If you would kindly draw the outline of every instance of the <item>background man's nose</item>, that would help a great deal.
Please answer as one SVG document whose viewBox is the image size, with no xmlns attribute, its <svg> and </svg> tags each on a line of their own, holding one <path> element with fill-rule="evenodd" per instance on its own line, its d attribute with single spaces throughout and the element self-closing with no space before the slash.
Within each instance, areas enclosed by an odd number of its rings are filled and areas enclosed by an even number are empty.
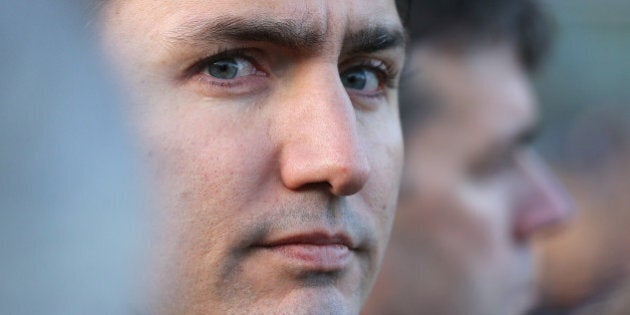
<svg viewBox="0 0 630 315">
<path fill-rule="evenodd" d="M 293 84 L 282 104 L 284 108 L 275 119 L 280 119 L 278 134 L 281 143 L 280 162 L 280 171 L 283 184 L 290 189 L 301 189 L 309 187 L 323 186 L 335 195 L 350 195 L 359 191 L 365 184 L 369 176 L 370 168 L 364 147 L 365 143 L 358 130 L 359 125 L 353 104 L 339 77 L 337 67 L 320 67 L 304 70 L 300 77 L 300 81 Z"/>
<path fill-rule="evenodd" d="M 516 214 L 514 232 L 517 239 L 521 240 L 525 240 L 531 237 L 536 232 L 547 227 L 552 227 L 564 223 L 574 211 L 572 203 L 568 194 L 563 186 L 548 168 L 544 161 L 534 152 L 527 152 L 518 157 L 518 164 L 523 177 L 523 185 L 522 190 L 518 195 L 516 203 Z"/>
</svg>

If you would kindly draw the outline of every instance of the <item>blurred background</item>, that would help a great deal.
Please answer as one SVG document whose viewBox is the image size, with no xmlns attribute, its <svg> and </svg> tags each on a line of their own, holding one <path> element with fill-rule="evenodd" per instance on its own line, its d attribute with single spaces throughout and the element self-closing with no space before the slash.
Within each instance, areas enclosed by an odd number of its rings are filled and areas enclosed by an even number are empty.
<svg viewBox="0 0 630 315">
<path fill-rule="evenodd" d="M 22 1 L 0 0 L 0 91 L 0 314 L 32 315 L 39 314 L 132 314 L 136 283 L 135 276 L 140 267 L 143 245 L 143 187 L 134 147 L 123 120 L 123 103 L 107 74 L 93 35 L 89 32 L 91 1 L 61 0 L 36 0 Z"/>
<path fill-rule="evenodd" d="M 577 212 L 573 220 L 566 227 L 547 235 L 541 235 L 536 241 L 541 269 L 539 280 L 546 306 L 532 314 L 558 314 L 575 313 L 602 314 L 610 312 L 624 300 L 630 301 L 630 292 L 624 294 L 630 259 L 630 124 L 630 2 L 621 0 L 590 1 L 586 0 L 547 0 L 542 1 L 556 19 L 558 30 L 555 46 L 550 59 L 537 78 L 536 84 L 543 110 L 544 131 L 537 145 L 567 186 L 575 201 Z"/>
</svg>

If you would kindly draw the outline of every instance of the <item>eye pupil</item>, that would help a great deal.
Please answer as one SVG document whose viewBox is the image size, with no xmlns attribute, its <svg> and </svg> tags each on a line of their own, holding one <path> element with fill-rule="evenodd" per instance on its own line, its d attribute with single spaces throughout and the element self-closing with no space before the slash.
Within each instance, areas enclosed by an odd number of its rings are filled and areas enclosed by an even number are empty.
<svg viewBox="0 0 630 315">
<path fill-rule="evenodd" d="M 341 77 L 343 85 L 349 88 L 353 89 L 360 90 L 364 89 L 367 83 L 367 78 L 364 70 L 359 69 L 355 69 L 347 72 Z"/>
<path fill-rule="evenodd" d="M 236 77 L 239 70 L 239 66 L 236 60 L 232 59 L 226 59 L 224 60 L 220 60 L 212 63 L 208 68 L 208 73 L 212 76 L 221 79 L 232 79 Z"/>
</svg>

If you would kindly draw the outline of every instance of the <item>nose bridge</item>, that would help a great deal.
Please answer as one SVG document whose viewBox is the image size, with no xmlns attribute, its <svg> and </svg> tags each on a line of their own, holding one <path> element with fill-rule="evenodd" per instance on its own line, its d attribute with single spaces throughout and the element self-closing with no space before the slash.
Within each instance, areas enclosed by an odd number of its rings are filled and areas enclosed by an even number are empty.
<svg viewBox="0 0 630 315">
<path fill-rule="evenodd" d="M 367 180 L 370 169 L 359 132 L 355 109 L 340 79 L 336 65 L 323 66 L 317 65 L 302 70 L 296 77 L 280 106 L 288 106 L 288 113 L 281 123 L 284 127 L 281 132 L 282 148 L 280 159 L 281 176 L 285 186 L 291 189 L 297 189 L 314 184 L 326 184 L 332 193 L 338 195 L 350 195 L 360 190 Z"/>
<path fill-rule="evenodd" d="M 515 230 L 516 236 L 520 239 L 528 239 L 536 232 L 546 227 L 558 225 L 564 222 L 569 218 L 573 211 L 573 206 L 568 194 L 559 180 L 551 171 L 546 164 L 536 153 L 530 151 L 519 155 L 517 162 L 523 177 L 523 190 L 517 202 L 517 210 L 515 226 Z"/>
</svg>

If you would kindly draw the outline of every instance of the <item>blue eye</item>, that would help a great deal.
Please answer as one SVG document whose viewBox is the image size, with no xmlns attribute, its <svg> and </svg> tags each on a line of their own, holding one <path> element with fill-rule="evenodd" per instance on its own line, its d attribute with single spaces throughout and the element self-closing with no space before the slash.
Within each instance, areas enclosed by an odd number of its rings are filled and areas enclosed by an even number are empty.
<svg viewBox="0 0 630 315">
<path fill-rule="evenodd" d="M 206 66 L 205 73 L 215 78 L 224 80 L 228 80 L 244 76 L 251 75 L 256 73 L 256 68 L 252 64 L 252 63 L 243 58 L 237 57 L 228 57 L 230 58 L 225 58 L 214 61 Z"/>
<path fill-rule="evenodd" d="M 380 82 L 379 77 L 374 70 L 369 69 L 365 67 L 360 66 L 351 68 L 341 73 L 341 80 L 344 86 L 350 89 L 366 92 L 373 92 L 378 90 L 380 86 Z"/>
</svg>

